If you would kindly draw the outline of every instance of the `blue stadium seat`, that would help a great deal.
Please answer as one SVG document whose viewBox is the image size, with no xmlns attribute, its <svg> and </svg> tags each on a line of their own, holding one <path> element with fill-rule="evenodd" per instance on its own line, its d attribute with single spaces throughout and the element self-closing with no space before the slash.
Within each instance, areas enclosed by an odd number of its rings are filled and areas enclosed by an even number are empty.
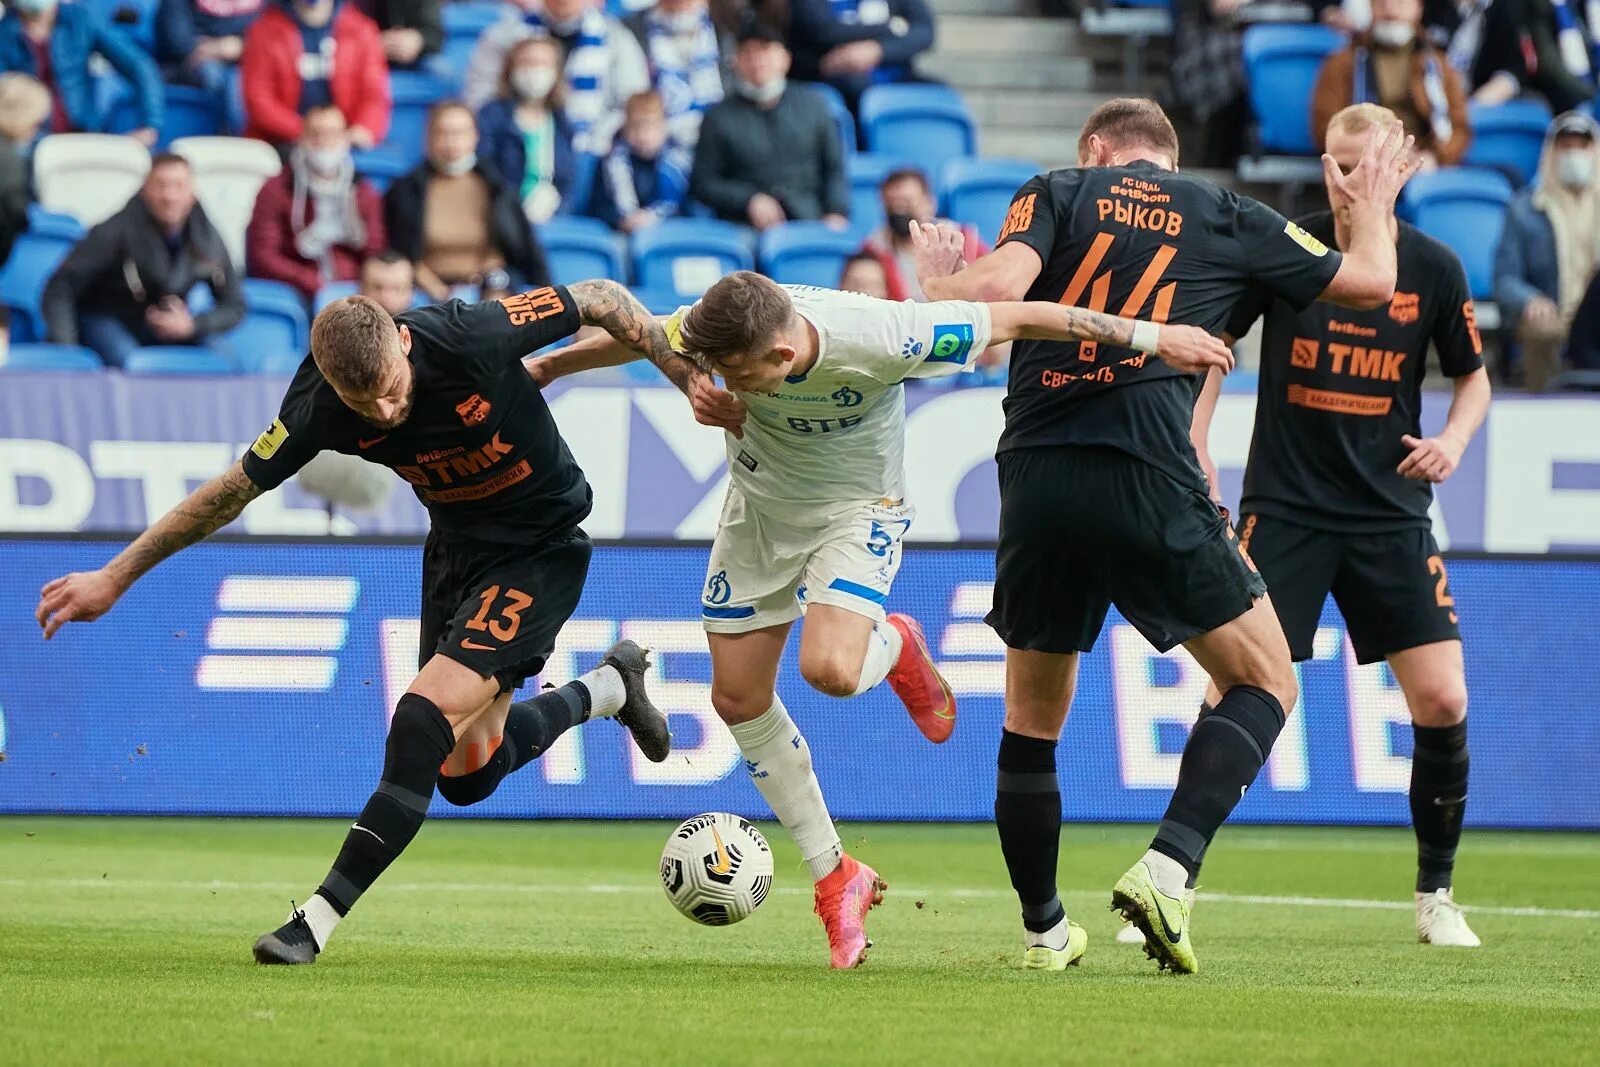
<svg viewBox="0 0 1600 1067">
<path fill-rule="evenodd" d="M 899 168 L 918 165 L 903 157 L 871 153 L 861 153 L 846 159 L 846 170 L 851 192 L 851 232 L 861 236 L 884 224 L 884 214 L 879 186 L 889 173 Z"/>
<path fill-rule="evenodd" d="M 281 352 L 263 357 L 253 368 L 249 368 L 244 372 L 264 376 L 291 377 L 296 373 L 306 357 L 304 353 L 290 352 Z"/>
<path fill-rule="evenodd" d="M 1549 108 L 1540 101 L 1518 100 L 1495 106 L 1468 105 L 1473 135 L 1470 147 L 1463 161 L 1465 165 L 1498 169 L 1507 172 L 1517 186 L 1524 185 L 1536 176 L 1546 134 L 1552 118 Z"/>
<path fill-rule="evenodd" d="M 297 344 L 294 329 L 287 320 L 277 315 L 260 313 L 251 309 L 237 326 L 215 337 L 215 346 L 230 356 L 240 372 L 250 374 L 269 373 L 265 368 L 291 358 L 297 363 L 307 349 Z"/>
<path fill-rule="evenodd" d="M 753 268 L 753 259 L 745 230 L 730 223 L 717 220 L 669 219 L 660 224 L 637 233 L 632 238 L 633 276 L 641 286 L 669 289 L 682 296 L 697 296 L 722 276 L 733 271 Z"/>
<path fill-rule="evenodd" d="M 95 10 L 116 29 L 131 37 L 147 52 L 153 51 L 155 32 L 155 20 L 160 0 L 90 0 L 86 5 Z"/>
<path fill-rule="evenodd" d="M 464 74 L 471 54 L 482 31 L 500 19 L 512 5 L 478 0 L 456 0 L 442 5 L 441 17 L 444 39 L 442 54 L 459 77 Z"/>
<path fill-rule="evenodd" d="M 18 235 L 10 256 L 0 270 L 0 302 L 13 310 L 13 337 L 35 338 L 44 336 L 40 307 L 43 288 L 76 242 L 74 238 L 34 233 L 30 231 Z"/>
<path fill-rule="evenodd" d="M 38 236 L 59 238 L 75 242 L 81 239 L 87 232 L 86 228 L 75 216 L 46 209 L 35 203 L 29 203 L 28 208 L 28 231 Z"/>
<path fill-rule="evenodd" d="M 966 104 L 955 90 L 940 85 L 907 83 L 871 86 L 863 94 L 860 101 L 860 118 L 868 151 L 927 160 L 976 155 L 976 128 Z"/>
<path fill-rule="evenodd" d="M 281 319 L 294 350 L 303 350 L 309 345 L 309 322 L 306 309 L 306 302 L 300 291 L 284 283 L 262 279 L 244 278 L 242 284 L 246 306 L 251 316 Z"/>
<path fill-rule="evenodd" d="M 390 75 L 393 109 L 389 130 L 382 147 L 408 163 L 408 169 L 417 165 L 424 155 L 428 111 L 435 103 L 452 96 L 452 87 L 437 75 L 424 71 L 394 70 Z"/>
<path fill-rule="evenodd" d="M 1493 297 L 1493 264 L 1512 190 L 1509 180 L 1500 172 L 1471 168 L 1449 168 L 1411 178 L 1403 193 L 1407 214 L 1418 228 L 1451 247 L 1463 261 L 1473 299 L 1485 300 Z"/>
<path fill-rule="evenodd" d="M 1312 88 L 1325 57 L 1343 45 L 1344 36 L 1332 28 L 1319 25 L 1255 25 L 1247 28 L 1242 42 L 1251 104 L 1258 123 L 1258 140 L 1263 151 L 1307 156 L 1315 151 L 1310 122 Z"/>
<path fill-rule="evenodd" d="M 399 153 L 383 145 L 372 149 L 356 150 L 352 152 L 357 174 L 368 181 L 380 192 L 385 192 L 393 181 L 407 174 L 416 167 L 416 161 L 404 159 Z"/>
<path fill-rule="evenodd" d="M 177 138 L 195 136 L 214 136 L 226 133 L 226 100 L 195 87 L 169 84 L 165 88 L 165 115 L 158 133 L 157 147 L 164 148 Z M 104 80 L 119 83 L 114 99 L 109 108 L 108 132 L 125 133 L 138 128 L 142 122 L 136 97 L 129 85 L 114 75 L 110 75 Z"/>
<path fill-rule="evenodd" d="M 151 346 L 136 349 L 129 354 L 123 368 L 124 373 L 134 375 L 231 376 L 238 373 L 238 368 L 231 357 L 218 351 L 199 346 Z"/>
<path fill-rule="evenodd" d="M 997 237 L 1013 198 L 1022 185 L 1041 172 L 1037 165 L 1019 160 L 997 159 L 954 159 L 947 164 L 944 171 L 945 205 L 944 214 L 955 221 L 972 224 L 986 241 L 992 241 Z"/>
<path fill-rule="evenodd" d="M 839 129 L 840 138 L 846 155 L 853 155 L 857 150 L 857 130 L 855 120 L 841 93 L 831 85 L 819 82 L 804 82 L 799 84 L 821 96 L 827 105 Z"/>
<path fill-rule="evenodd" d="M 342 281 L 329 283 L 321 287 L 314 296 L 312 303 L 312 311 L 313 317 L 331 302 L 356 294 L 359 290 L 359 283 L 355 281 Z"/>
<path fill-rule="evenodd" d="M 845 260 L 860 247 L 859 239 L 849 233 L 835 230 L 819 222 L 797 221 L 776 226 L 762 233 L 757 244 L 762 272 L 781 283 L 811 285 L 827 288 L 837 288 Z"/>
<path fill-rule="evenodd" d="M 631 286 L 630 289 L 638 300 L 654 315 L 671 315 L 688 301 L 670 288 Z"/>
<path fill-rule="evenodd" d="M 48 344 L 23 344 L 11 344 L 9 349 L 0 359 L 0 371 L 24 372 L 29 371 L 96 372 L 104 370 L 104 365 L 98 355 L 91 349 L 79 346 Z"/>
<path fill-rule="evenodd" d="M 598 220 L 579 216 L 559 215 L 536 227 L 536 235 L 543 249 L 553 280 L 561 285 L 592 278 L 626 279 L 623 255 L 619 247 L 617 236 Z"/>
</svg>

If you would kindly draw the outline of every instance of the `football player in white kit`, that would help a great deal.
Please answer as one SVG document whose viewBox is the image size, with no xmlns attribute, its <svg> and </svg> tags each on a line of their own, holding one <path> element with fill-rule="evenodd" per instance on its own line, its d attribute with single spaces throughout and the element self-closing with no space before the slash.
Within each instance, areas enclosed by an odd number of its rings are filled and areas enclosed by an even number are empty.
<svg viewBox="0 0 1600 1067">
<path fill-rule="evenodd" d="M 664 322 L 671 343 L 721 377 L 733 395 L 710 389 L 692 398 L 700 422 L 722 423 L 735 399 L 746 408 L 742 432 L 726 434 L 731 483 L 709 560 L 701 607 L 713 665 L 712 701 L 739 745 L 753 782 L 796 842 L 816 883 L 815 906 L 829 937 L 832 967 L 853 968 L 866 956 L 865 913 L 881 900 L 885 884 L 875 871 L 844 853 L 815 775 L 808 746 L 774 689 L 790 626 L 804 614 L 799 667 L 808 684 L 829 696 L 852 697 L 888 680 L 919 728 L 934 743 L 948 738 L 956 716 L 953 695 L 934 665 L 916 620 L 884 610 L 915 513 L 904 486 L 904 379 L 960 374 L 987 346 L 1021 338 L 1095 341 L 1141 348 L 1186 371 L 1232 367 L 1231 351 L 1200 329 L 1140 322 L 1052 303 L 894 302 L 807 286 L 783 286 L 753 272 L 736 272 L 715 283 L 695 305 L 681 308 Z M 598 336 L 529 361 L 529 371 L 541 384 L 582 369 L 625 362 L 637 355 Z"/>
</svg>

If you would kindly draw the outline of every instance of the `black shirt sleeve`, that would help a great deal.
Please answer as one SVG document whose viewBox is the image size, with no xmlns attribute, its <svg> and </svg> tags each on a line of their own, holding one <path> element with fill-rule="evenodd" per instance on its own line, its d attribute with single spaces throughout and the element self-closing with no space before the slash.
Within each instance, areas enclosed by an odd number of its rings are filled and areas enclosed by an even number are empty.
<svg viewBox="0 0 1600 1067">
<path fill-rule="evenodd" d="M 1432 329 L 1431 339 L 1439 355 L 1441 369 L 1446 376 L 1454 378 L 1469 374 L 1484 366 L 1481 338 L 1476 323 L 1474 307 L 1463 266 L 1454 253 L 1441 256 L 1431 268 L 1442 290 Z"/>
<path fill-rule="evenodd" d="M 281 485 L 326 447 L 318 428 L 325 422 L 315 417 L 314 393 L 321 376 L 308 359 L 297 374 L 284 398 L 278 417 L 260 434 L 242 457 L 242 467 L 247 477 L 262 490 L 269 491 Z"/>
<path fill-rule="evenodd" d="M 578 309 L 567 287 L 548 286 L 473 305 L 457 300 L 407 313 L 400 320 L 420 329 L 428 340 L 442 347 L 445 354 L 465 362 L 482 364 L 492 373 L 530 353 L 576 332 L 582 324 Z"/>
<path fill-rule="evenodd" d="M 1001 230 L 995 241 L 995 248 L 1012 241 L 1018 241 L 1033 249 L 1044 263 L 1048 263 L 1055 240 L 1057 227 L 1056 198 L 1053 194 L 1049 176 L 1040 174 L 1032 178 L 1019 189 L 1013 198 Z"/>
<path fill-rule="evenodd" d="M 1238 301 L 1228 319 L 1224 330 L 1224 334 L 1237 340 L 1245 336 L 1259 318 L 1269 310 L 1275 298 L 1262 288 L 1257 287 L 1249 290 Z"/>
<path fill-rule="evenodd" d="M 1272 209 L 1250 198 L 1237 197 L 1236 232 L 1244 262 L 1254 283 L 1288 302 L 1297 310 L 1304 310 L 1325 290 L 1339 269 L 1342 255 Z"/>
</svg>

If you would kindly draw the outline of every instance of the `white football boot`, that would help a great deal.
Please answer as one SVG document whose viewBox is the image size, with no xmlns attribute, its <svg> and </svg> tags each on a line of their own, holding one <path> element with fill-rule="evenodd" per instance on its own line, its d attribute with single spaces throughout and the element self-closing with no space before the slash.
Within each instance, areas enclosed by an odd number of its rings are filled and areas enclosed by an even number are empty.
<svg viewBox="0 0 1600 1067">
<path fill-rule="evenodd" d="M 1451 888 L 1441 888 L 1431 893 L 1417 892 L 1415 896 L 1417 933 L 1419 942 L 1438 946 L 1472 948 L 1480 947 L 1481 941 L 1468 925 L 1461 907 L 1454 901 Z"/>
</svg>

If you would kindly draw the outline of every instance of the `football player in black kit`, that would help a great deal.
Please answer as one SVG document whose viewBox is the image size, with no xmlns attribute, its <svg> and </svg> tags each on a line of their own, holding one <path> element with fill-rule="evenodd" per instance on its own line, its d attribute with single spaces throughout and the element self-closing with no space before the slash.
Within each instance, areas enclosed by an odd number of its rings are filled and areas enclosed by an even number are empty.
<svg viewBox="0 0 1600 1067">
<path fill-rule="evenodd" d="M 1026 966 L 1059 970 L 1082 955 L 1087 936 L 1067 918 L 1055 887 L 1061 807 L 1055 749 L 1074 689 L 1079 653 L 1091 649 L 1111 603 L 1160 651 L 1182 643 L 1224 690 L 1215 711 L 1195 726 L 1183 754 L 1176 789 L 1150 848 L 1115 885 L 1112 904 L 1143 932 L 1147 952 L 1165 968 L 1187 973 L 1198 969 L 1188 926 L 1196 874 L 1210 840 L 1262 766 L 1298 693 L 1288 648 L 1261 581 L 1214 503 L 1189 436 L 1194 403 L 1203 380 L 1121 347 L 1024 340 L 1014 347 L 999 456 L 1001 510 L 992 625 L 1007 645 L 1006 719 L 998 756 L 996 819 L 1002 850 L 1022 907 Z M 1220 333 L 1239 298 L 1257 286 L 1300 308 L 1319 298 L 1370 309 L 1391 301 L 1395 282 L 1395 252 L 1389 221 L 1396 196 L 1410 173 L 1409 140 L 1395 127 L 1371 138 L 1358 167 L 1345 176 L 1324 159 L 1329 181 L 1343 194 L 1351 238 L 1346 252 L 1333 251 L 1268 207 L 1176 171 L 1178 142 L 1166 115 L 1150 100 L 1109 101 L 1088 118 L 1078 144 L 1079 167 L 1039 175 L 1019 189 L 993 252 L 960 272 L 950 233 L 919 234 L 919 270 L 928 299 L 1054 300 L 1141 319 L 1149 332 L 1170 321 Z"/>
<path fill-rule="evenodd" d="M 424 551 L 420 671 L 393 711 L 380 780 L 320 887 L 279 929 L 258 939 L 253 950 L 259 963 L 312 963 L 339 921 L 416 835 L 436 788 L 451 804 L 472 804 L 489 796 L 505 776 L 540 755 L 562 732 L 591 718 L 616 718 L 653 762 L 666 759 L 671 740 L 666 719 L 651 703 L 644 688 L 645 653 L 630 640 L 614 644 L 594 671 L 530 701 L 512 704 L 511 692 L 542 669 L 560 629 L 578 603 L 590 556 L 590 541 L 578 525 L 590 511 L 591 490 L 520 358 L 591 324 L 644 353 L 692 400 L 698 417 L 718 426 L 719 403 L 732 400 L 694 366 L 672 352 L 663 330 L 627 290 L 608 280 L 532 291 L 474 305 L 456 301 L 390 316 L 378 303 L 360 295 L 333 302 L 312 323 L 311 346 L 282 403 L 280 414 L 232 468 L 199 488 L 98 571 L 66 575 L 45 585 L 36 614 L 47 640 L 66 622 L 89 622 L 103 615 L 136 580 L 159 562 L 232 522 L 251 499 L 278 486 L 324 448 L 362 457 L 391 468 L 409 483 L 430 514 L 431 527 Z"/>
<path fill-rule="evenodd" d="M 1360 663 L 1387 661 L 1406 699 L 1415 730 L 1409 805 L 1419 848 L 1415 896 L 1418 938 L 1433 945 L 1477 947 L 1480 943 L 1452 898 L 1452 874 L 1467 792 L 1466 682 L 1457 613 L 1429 516 L 1433 484 L 1447 480 L 1487 412 L 1491 393 L 1464 268 L 1447 246 L 1391 217 L 1398 255 L 1396 293 L 1386 307 L 1353 312 L 1321 304 L 1300 311 L 1269 293 L 1252 293 L 1238 304 L 1226 334 L 1240 337 L 1264 314 L 1259 393 L 1237 534 L 1267 582 L 1295 662 L 1310 658 L 1321 609 L 1331 590 Z M 1363 103 L 1336 113 L 1327 130 L 1327 150 L 1344 169 L 1354 166 L 1370 129 L 1397 121 L 1390 110 Z M 1455 391 L 1447 422 L 1437 436 L 1424 438 L 1420 426 L 1422 384 L 1430 341 Z M 1297 220 L 1318 240 L 1348 248 L 1349 232 L 1331 211 Z M 1207 426 L 1216 391 L 1209 388 L 1196 410 L 1197 429 Z M 1330 187 L 1330 203 L 1340 206 L 1338 189 Z"/>
</svg>

